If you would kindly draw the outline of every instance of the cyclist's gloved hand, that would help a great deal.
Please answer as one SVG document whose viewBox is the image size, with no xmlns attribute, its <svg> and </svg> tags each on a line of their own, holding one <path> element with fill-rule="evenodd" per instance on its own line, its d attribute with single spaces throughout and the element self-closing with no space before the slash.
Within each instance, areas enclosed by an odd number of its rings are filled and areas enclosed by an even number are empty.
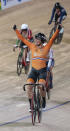
<svg viewBox="0 0 70 131">
<path fill-rule="evenodd" d="M 15 47 L 13 47 L 13 51 L 15 52 Z"/>
<path fill-rule="evenodd" d="M 50 25 L 52 21 L 50 19 L 48 23 Z"/>
<path fill-rule="evenodd" d="M 50 67 L 47 67 L 47 71 L 50 72 Z"/>
<path fill-rule="evenodd" d="M 19 47 L 17 46 L 19 45 L 14 45 L 13 50 L 15 53 L 15 48 Z"/>
<path fill-rule="evenodd" d="M 58 26 L 59 31 L 60 30 L 61 30 L 62 27 L 60 23 Z"/>
<path fill-rule="evenodd" d="M 16 30 L 17 28 L 15 24 L 13 27 L 13 30 Z"/>
</svg>

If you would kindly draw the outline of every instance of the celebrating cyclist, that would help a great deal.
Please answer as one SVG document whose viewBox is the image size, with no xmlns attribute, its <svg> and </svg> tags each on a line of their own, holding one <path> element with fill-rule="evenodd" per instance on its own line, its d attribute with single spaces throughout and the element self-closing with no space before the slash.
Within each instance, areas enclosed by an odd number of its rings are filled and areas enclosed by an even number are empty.
<svg viewBox="0 0 70 131">
<path fill-rule="evenodd" d="M 50 25 L 52 22 L 54 17 L 55 23 L 59 22 L 61 24 L 64 19 L 66 18 L 67 14 L 67 13 L 64 7 L 61 6 L 59 2 L 56 2 L 52 10 L 52 14 L 50 19 L 48 23 Z"/>
<path fill-rule="evenodd" d="M 41 33 L 36 34 L 35 37 L 35 44 L 32 43 L 25 39 L 23 35 L 22 37 L 22 35 L 18 30 L 15 24 L 13 27 L 13 28 L 15 31 L 19 39 L 27 45 L 30 49 L 32 53 L 32 67 L 27 79 L 27 83 L 30 84 L 36 83 L 36 82 L 38 78 L 39 84 L 43 84 L 45 87 L 46 81 L 46 56 L 47 56 L 50 49 L 52 45 L 54 40 L 58 34 L 61 28 L 61 25 L 58 26 L 58 28 L 52 37 L 49 41 L 45 46 L 43 46 L 44 40 L 45 42 L 45 37 L 44 37 L 45 35 Z M 41 87 L 41 93 L 43 100 L 43 107 L 44 109 L 46 105 L 46 101 L 45 97 L 46 93 L 45 89 L 44 92 Z M 32 87 L 28 87 L 28 97 L 30 105 L 31 108 L 32 89 Z"/>
<path fill-rule="evenodd" d="M 28 46 L 27 48 L 27 44 L 26 46 L 24 42 L 22 42 L 19 38 L 16 42 L 16 46 L 15 44 L 14 49 L 19 45 L 20 48 L 23 55 L 23 60 L 24 58 L 25 63 L 30 61 L 30 52 Z M 23 36 L 28 40 L 32 42 L 33 42 L 33 39 L 32 32 L 29 28 L 27 24 L 23 24 L 22 23 L 20 32 L 22 35 Z M 24 51 L 23 53 L 23 49 L 25 49 Z"/>
</svg>

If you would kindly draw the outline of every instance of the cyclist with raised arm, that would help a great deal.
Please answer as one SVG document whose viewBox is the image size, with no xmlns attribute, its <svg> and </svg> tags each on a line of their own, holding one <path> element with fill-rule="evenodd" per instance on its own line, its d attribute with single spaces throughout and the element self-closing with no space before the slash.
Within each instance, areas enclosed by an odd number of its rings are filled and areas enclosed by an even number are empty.
<svg viewBox="0 0 70 131">
<path fill-rule="evenodd" d="M 54 18 L 56 24 L 58 22 L 61 24 L 64 19 L 66 18 L 67 14 L 67 13 L 64 7 L 63 8 L 59 2 L 56 2 L 52 10 L 52 14 L 50 19 L 48 23 L 50 25 L 52 22 Z"/>
<path fill-rule="evenodd" d="M 43 46 L 44 36 L 42 33 L 39 33 L 35 35 L 35 44 L 32 43 L 25 39 L 20 33 L 17 28 L 15 24 L 13 27 L 13 28 L 15 31 L 19 39 L 21 39 L 21 41 L 25 43 L 30 49 L 32 53 L 32 67 L 27 79 L 27 83 L 30 84 L 36 83 L 36 82 L 38 78 L 39 84 L 43 84 L 45 87 L 46 81 L 46 56 L 47 56 L 52 45 L 54 40 L 57 36 L 61 28 L 60 24 L 58 27 L 58 28 L 52 37 L 49 41 L 45 46 Z M 41 88 L 41 93 L 43 100 L 43 108 L 45 108 L 46 104 L 45 95 L 46 97 L 46 91 Z M 28 97 L 30 105 L 31 108 L 32 89 L 33 88 L 29 86 L 28 89 Z"/>
<path fill-rule="evenodd" d="M 23 60 L 24 58 L 25 63 L 30 61 L 30 52 L 28 46 L 27 48 L 27 44 L 26 46 L 24 42 L 22 42 L 19 38 L 16 42 L 16 45 L 14 45 L 14 51 L 15 49 L 19 44 L 19 48 L 20 48 L 23 55 Z M 32 32 L 29 28 L 27 24 L 22 24 L 21 26 L 21 30 L 19 31 L 22 35 L 23 36 L 29 41 L 33 42 L 34 40 L 32 34 Z M 23 53 L 23 49 L 25 49 L 24 51 Z"/>
</svg>

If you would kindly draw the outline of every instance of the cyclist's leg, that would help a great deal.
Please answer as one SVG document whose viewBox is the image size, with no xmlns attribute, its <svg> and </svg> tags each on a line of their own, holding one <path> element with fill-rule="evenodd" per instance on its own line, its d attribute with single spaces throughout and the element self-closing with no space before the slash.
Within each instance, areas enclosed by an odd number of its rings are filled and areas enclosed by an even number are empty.
<svg viewBox="0 0 70 131">
<path fill-rule="evenodd" d="M 20 45 L 20 50 L 22 57 L 22 65 L 25 66 L 24 57 L 23 58 L 24 50 L 24 44 L 21 40 Z"/>
<path fill-rule="evenodd" d="M 39 84 L 45 85 L 44 86 L 44 88 L 46 84 L 46 68 L 45 68 L 40 70 L 39 79 Z M 46 89 L 45 87 L 44 90 L 43 89 L 41 86 L 40 90 L 41 88 L 41 94 L 43 101 L 42 107 L 45 108 L 46 104 Z"/>
<path fill-rule="evenodd" d="M 50 83 L 50 89 L 54 88 L 53 87 L 53 78 L 52 69 L 50 69 L 50 77 L 49 75 Z"/>
<path fill-rule="evenodd" d="M 29 84 L 32 84 L 36 82 L 37 78 L 37 74 L 34 68 L 32 68 L 27 80 L 28 85 Z M 30 107 L 31 109 L 31 105 L 32 93 L 33 95 L 32 90 L 32 86 L 28 86 L 27 91 L 28 98 L 29 100 Z"/>
<path fill-rule="evenodd" d="M 55 24 L 59 23 L 58 22 L 59 17 L 58 14 L 55 14 Z"/>
<path fill-rule="evenodd" d="M 19 48 L 21 49 L 21 54 L 23 57 L 23 47 Z"/>
<path fill-rule="evenodd" d="M 61 24 L 62 24 L 64 20 L 65 20 L 67 16 L 65 15 L 62 16 Z M 61 17 L 59 17 L 58 22 L 60 21 Z"/>
<path fill-rule="evenodd" d="M 64 32 L 64 28 L 63 25 L 65 22 L 65 20 L 67 16 L 65 14 L 62 18 L 61 23 L 62 27 L 59 33 L 60 35 L 61 40 Z M 60 17 L 59 20 L 60 22 Z"/>
<path fill-rule="evenodd" d="M 24 47 L 23 58 L 26 64 L 27 51 L 27 47 L 26 46 L 22 46 Z"/>
<path fill-rule="evenodd" d="M 43 91 L 42 87 L 40 87 L 41 94 L 43 102 L 42 104 L 42 108 L 45 108 L 46 106 L 46 90 L 44 87 L 44 89 Z M 45 87 L 45 86 L 46 81 L 44 79 L 40 79 L 39 82 L 39 84 L 45 85 L 43 86 Z"/>
<path fill-rule="evenodd" d="M 30 62 L 30 50 L 31 49 L 27 48 L 27 54 L 26 61 L 27 63 Z"/>
<path fill-rule="evenodd" d="M 22 67 L 25 65 L 23 57 L 24 48 L 22 47 L 20 47 L 21 52 L 20 50 L 21 53 L 22 59 Z"/>
<path fill-rule="evenodd" d="M 19 46 L 19 55 L 21 55 L 22 57 L 21 49 Z"/>
<path fill-rule="evenodd" d="M 30 112 L 31 110 L 31 105 L 32 93 L 33 95 L 32 90 L 32 86 L 28 86 L 27 91 L 28 98 L 29 102 L 29 107 L 30 105 L 29 110 Z M 31 78 L 30 77 L 27 81 L 28 84 L 34 84 L 34 80 Z"/>
<path fill-rule="evenodd" d="M 65 20 L 67 16 L 65 14 L 62 19 L 64 21 Z"/>
</svg>

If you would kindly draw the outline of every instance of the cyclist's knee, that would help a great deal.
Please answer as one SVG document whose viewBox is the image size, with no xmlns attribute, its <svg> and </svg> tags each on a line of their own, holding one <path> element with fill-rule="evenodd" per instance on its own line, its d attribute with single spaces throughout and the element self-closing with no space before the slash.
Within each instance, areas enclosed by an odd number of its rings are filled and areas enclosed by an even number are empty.
<svg viewBox="0 0 70 131">
<path fill-rule="evenodd" d="M 28 85 L 27 90 L 27 92 L 28 98 L 32 98 L 32 85 Z M 34 82 L 35 81 L 31 78 L 30 77 L 27 81 L 28 84 L 33 84 Z"/>
<path fill-rule="evenodd" d="M 45 97 L 46 93 L 46 91 L 45 87 L 46 81 L 44 79 L 40 79 L 39 82 L 40 85 L 41 83 L 44 87 L 44 90 L 41 85 L 40 89 L 42 97 Z"/>
<path fill-rule="evenodd" d="M 64 21 L 65 20 L 67 16 L 65 14 L 62 19 Z"/>
<path fill-rule="evenodd" d="M 32 96 L 32 86 L 28 86 L 27 88 L 27 92 L 28 98 L 30 98 L 31 100 Z"/>
<path fill-rule="evenodd" d="M 27 83 L 31 83 L 29 84 L 34 83 L 34 80 L 32 78 L 28 78 L 27 81 Z"/>
<path fill-rule="evenodd" d="M 46 81 L 47 80 L 41 79 L 39 80 L 39 84 L 41 84 L 45 85 Z"/>
</svg>

